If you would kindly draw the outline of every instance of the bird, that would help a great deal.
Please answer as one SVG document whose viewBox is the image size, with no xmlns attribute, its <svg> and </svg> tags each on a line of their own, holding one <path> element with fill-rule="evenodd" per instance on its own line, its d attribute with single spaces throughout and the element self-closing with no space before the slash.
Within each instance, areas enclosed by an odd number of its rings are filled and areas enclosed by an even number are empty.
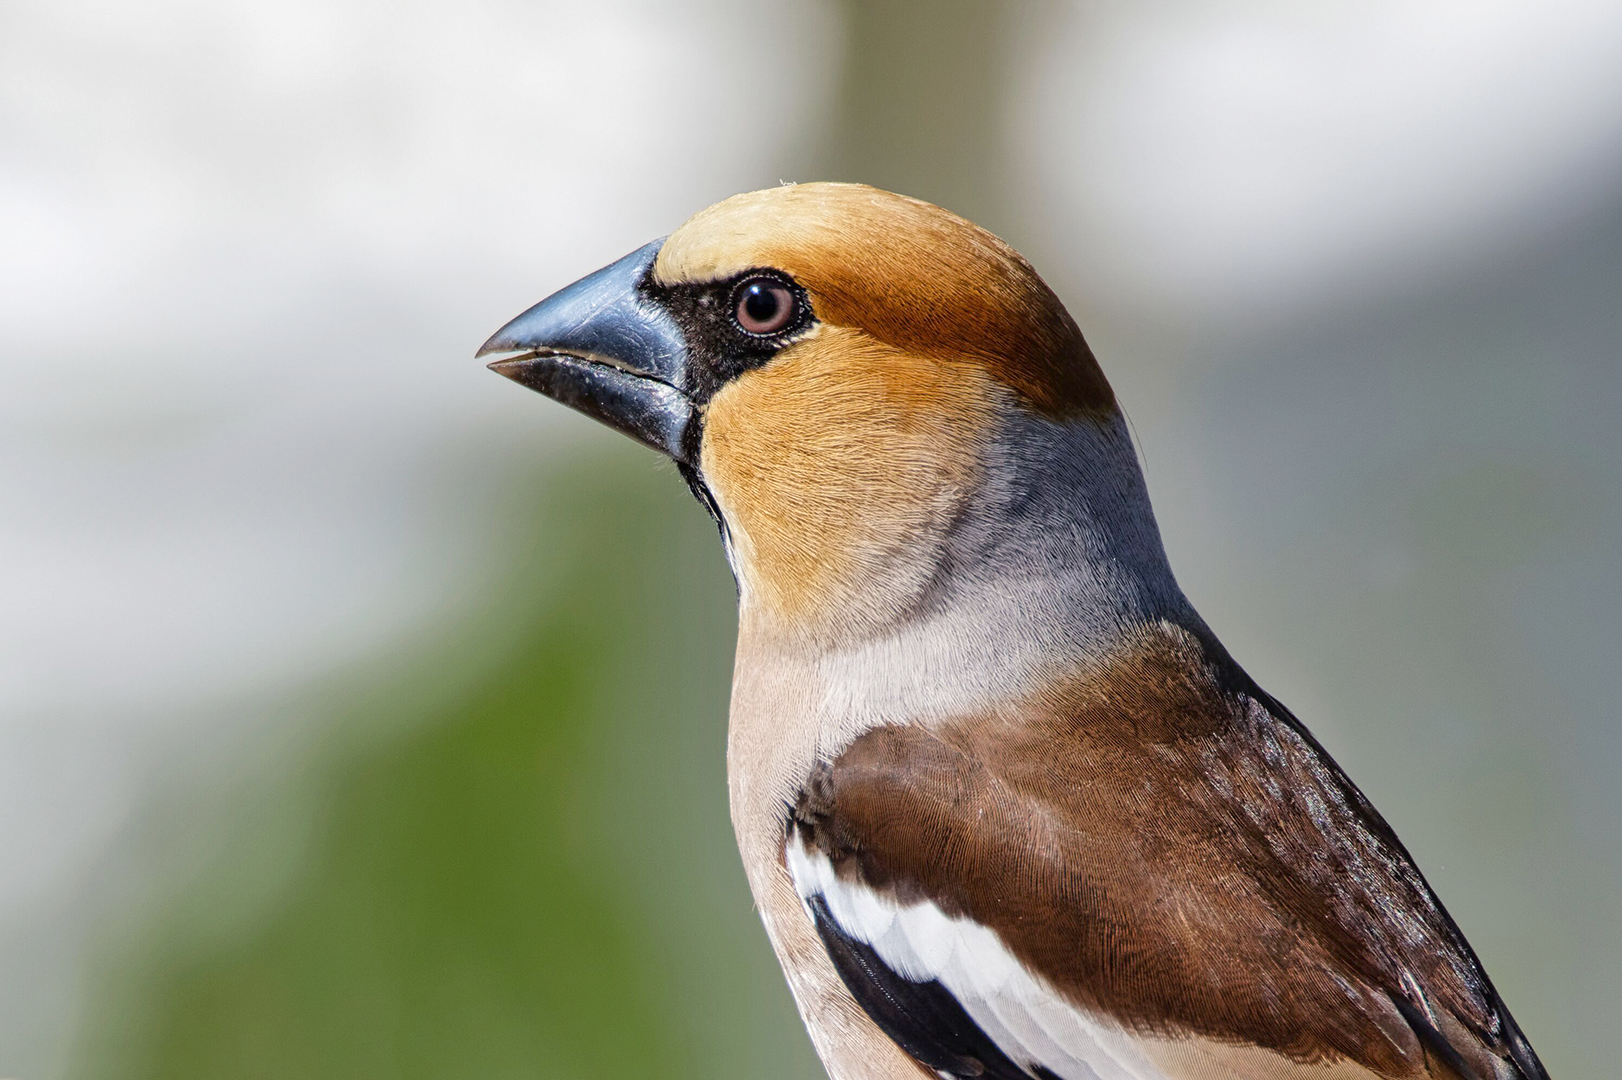
<svg viewBox="0 0 1622 1080">
<path fill-rule="evenodd" d="M 1074 319 L 1028 261 L 992 233 L 938 206 L 865 185 L 814 182 L 740 194 L 700 211 L 671 233 L 555 293 L 503 326 L 478 352 L 496 372 L 601 421 L 666 456 L 716 522 L 738 590 L 738 631 L 727 735 L 729 808 L 750 889 L 812 1042 L 832 1080 L 1373 1080 L 1547 1080 L 1547 1073 L 1463 936 L 1389 825 L 1301 722 L 1241 669 L 1186 598 L 1170 569 L 1124 412 Z"/>
</svg>

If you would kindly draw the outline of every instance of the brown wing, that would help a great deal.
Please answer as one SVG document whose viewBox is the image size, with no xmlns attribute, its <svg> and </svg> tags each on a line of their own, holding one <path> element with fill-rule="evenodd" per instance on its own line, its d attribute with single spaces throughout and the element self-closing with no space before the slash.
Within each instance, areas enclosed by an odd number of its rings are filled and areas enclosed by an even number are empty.
<svg viewBox="0 0 1622 1080">
<path fill-rule="evenodd" d="M 1203 644 L 1179 630 L 1159 629 L 1109 667 L 1054 690 L 1032 705 L 934 727 L 884 727 L 868 732 L 813 777 L 795 810 L 799 842 L 829 858 L 838 873 L 905 904 L 928 899 L 946 914 L 987 926 L 1016 957 L 1076 1006 L 1143 1034 L 1264 1048 L 1301 1063 L 1353 1062 L 1381 1076 L 1453 1076 L 1474 1080 L 1547 1080 L 1543 1069 L 1463 938 L 1383 819 L 1293 717 L 1252 683 L 1214 643 Z"/>
</svg>

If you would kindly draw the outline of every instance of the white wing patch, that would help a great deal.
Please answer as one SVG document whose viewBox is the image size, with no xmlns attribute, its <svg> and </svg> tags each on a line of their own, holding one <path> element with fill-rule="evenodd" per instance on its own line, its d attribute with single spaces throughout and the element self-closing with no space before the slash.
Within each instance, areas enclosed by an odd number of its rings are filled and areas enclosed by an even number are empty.
<svg viewBox="0 0 1622 1080">
<path fill-rule="evenodd" d="M 1175 1080 L 1146 1056 L 1143 1041 L 1123 1029 L 1074 1007 L 1003 947 L 995 932 L 969 919 L 949 917 L 931 902 L 902 905 L 856 882 L 840 879 L 825 854 L 807 850 L 796 832 L 791 832 L 786 848 L 787 864 L 803 903 L 820 894 L 833 918 L 847 935 L 870 946 L 891 970 L 913 982 L 939 982 L 993 1042 L 1013 1061 L 1028 1069 L 1039 1065 L 1065 1080 Z"/>
</svg>

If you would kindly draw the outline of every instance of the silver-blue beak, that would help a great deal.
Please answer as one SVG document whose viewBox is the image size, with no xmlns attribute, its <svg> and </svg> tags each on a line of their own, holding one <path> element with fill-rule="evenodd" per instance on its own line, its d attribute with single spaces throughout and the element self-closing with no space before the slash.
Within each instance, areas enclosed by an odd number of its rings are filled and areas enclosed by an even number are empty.
<svg viewBox="0 0 1622 1080">
<path fill-rule="evenodd" d="M 475 354 L 514 353 L 488 364 L 492 370 L 600 421 L 689 466 L 697 466 L 699 427 L 698 408 L 685 391 L 688 351 L 683 334 L 671 315 L 647 294 L 646 283 L 663 239 L 653 242 L 549 296 L 498 330 Z"/>
</svg>

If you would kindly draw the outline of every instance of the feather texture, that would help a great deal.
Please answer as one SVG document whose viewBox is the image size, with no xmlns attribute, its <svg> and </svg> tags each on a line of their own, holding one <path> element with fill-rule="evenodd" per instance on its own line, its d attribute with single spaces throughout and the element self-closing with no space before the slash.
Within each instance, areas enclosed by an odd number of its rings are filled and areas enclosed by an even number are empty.
<svg viewBox="0 0 1622 1080">
<path fill-rule="evenodd" d="M 1165 1080 L 1171 1062 L 1199 1048 L 1201 1077 L 1361 1076 L 1541 1080 L 1545 1075 L 1465 942 L 1383 820 L 1294 720 L 1246 682 L 1231 661 L 1184 632 L 1163 626 L 1084 681 L 997 715 L 950 723 L 875 728 L 814 772 L 796 807 L 784 857 L 803 901 L 819 897 L 841 932 L 867 945 L 899 978 L 941 984 L 1010 1060 L 1064 1077 Z"/>
</svg>

